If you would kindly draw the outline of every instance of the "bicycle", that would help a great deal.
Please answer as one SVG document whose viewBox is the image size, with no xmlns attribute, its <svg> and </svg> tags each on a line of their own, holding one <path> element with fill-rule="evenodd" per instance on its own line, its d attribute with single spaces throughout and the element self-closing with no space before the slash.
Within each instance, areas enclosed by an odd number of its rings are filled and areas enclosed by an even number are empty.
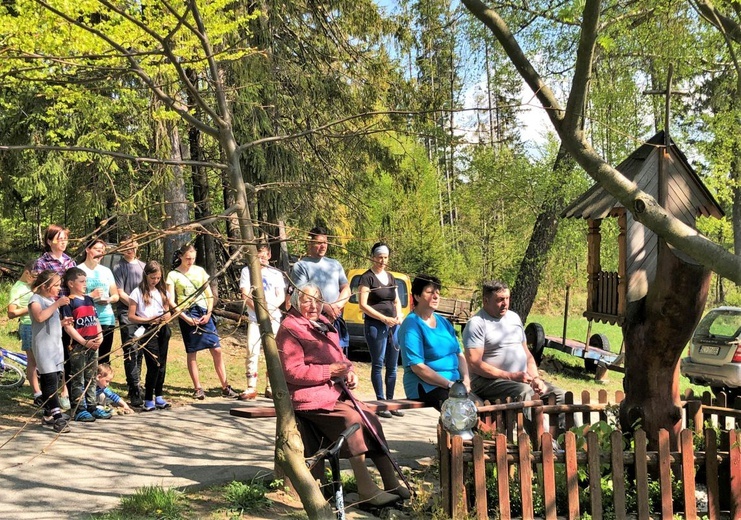
<svg viewBox="0 0 741 520">
<path fill-rule="evenodd" d="M 12 389 L 21 387 L 25 380 L 25 369 L 28 363 L 26 354 L 9 351 L 0 347 L 0 389 Z M 23 369 L 19 368 L 19 364 Z"/>
</svg>

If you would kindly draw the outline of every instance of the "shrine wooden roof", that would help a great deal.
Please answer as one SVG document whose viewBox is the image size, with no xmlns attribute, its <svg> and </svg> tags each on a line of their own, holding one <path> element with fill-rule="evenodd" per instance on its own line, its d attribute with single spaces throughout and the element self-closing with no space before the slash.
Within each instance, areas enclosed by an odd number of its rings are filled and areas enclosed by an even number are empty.
<svg viewBox="0 0 741 520">
<path fill-rule="evenodd" d="M 664 208 L 677 218 L 694 227 L 696 217 L 702 215 L 720 218 L 724 216 L 723 210 L 674 142 L 670 141 L 666 166 L 668 185 L 667 201 Z M 664 132 L 660 131 L 631 154 L 617 166 L 617 170 L 637 185 L 642 190 L 658 200 L 658 173 L 660 152 L 665 146 Z M 592 219 L 601 219 L 612 215 L 623 206 L 599 184 L 595 184 L 560 213 L 562 217 Z"/>
</svg>

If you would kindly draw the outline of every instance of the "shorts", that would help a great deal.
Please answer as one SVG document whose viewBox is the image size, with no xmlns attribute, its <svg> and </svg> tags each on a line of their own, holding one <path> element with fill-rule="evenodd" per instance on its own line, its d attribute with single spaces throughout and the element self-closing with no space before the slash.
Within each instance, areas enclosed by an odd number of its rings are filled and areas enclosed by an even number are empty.
<svg viewBox="0 0 741 520">
<path fill-rule="evenodd" d="M 32 350 L 32 326 L 29 324 L 20 324 L 19 327 L 18 332 L 21 342 L 21 347 L 22 351 L 26 352 Z"/>
</svg>

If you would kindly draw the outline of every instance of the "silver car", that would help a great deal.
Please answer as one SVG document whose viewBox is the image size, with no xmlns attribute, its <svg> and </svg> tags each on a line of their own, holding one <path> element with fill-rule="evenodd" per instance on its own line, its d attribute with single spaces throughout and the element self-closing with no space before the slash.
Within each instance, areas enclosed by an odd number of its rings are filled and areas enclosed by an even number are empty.
<svg viewBox="0 0 741 520">
<path fill-rule="evenodd" d="M 726 392 L 731 400 L 736 396 L 741 396 L 741 307 L 719 307 L 708 312 L 699 323 L 690 342 L 689 357 L 681 359 L 680 372 L 695 384 L 709 385 L 714 393 Z"/>
</svg>

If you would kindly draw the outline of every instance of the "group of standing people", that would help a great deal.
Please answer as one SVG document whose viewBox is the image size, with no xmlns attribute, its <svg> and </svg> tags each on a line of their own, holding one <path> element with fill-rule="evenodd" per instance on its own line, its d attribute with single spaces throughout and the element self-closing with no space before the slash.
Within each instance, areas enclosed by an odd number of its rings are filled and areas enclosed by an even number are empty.
<svg viewBox="0 0 741 520">
<path fill-rule="evenodd" d="M 57 396 L 66 352 L 75 420 L 104 418 L 107 411 L 96 407 L 96 391 L 89 388 L 101 360 L 109 356 L 116 315 L 119 321 L 129 401 L 147 411 L 171 406 L 162 396 L 170 332 L 167 323 L 177 316 L 187 354 L 187 364 L 196 399 L 204 399 L 196 356 L 200 350 L 209 350 L 224 396 L 253 401 L 257 394 L 257 367 L 262 333 L 257 322 L 252 277 L 248 266 L 241 271 L 240 288 L 249 316 L 245 391 L 238 395 L 229 384 L 212 313 L 214 301 L 207 272 L 195 264 L 197 251 L 190 244 L 179 248 L 174 268 L 165 277 L 159 262 L 138 260 L 136 240 L 126 238 L 119 247 L 123 257 L 112 272 L 99 264 L 105 253 L 105 243 L 95 239 L 86 246 L 84 262 L 78 267 L 65 252 L 69 231 L 51 225 L 46 236 L 47 252 L 24 272 L 21 282 L 32 288 L 27 306 L 31 324 L 21 322 L 21 337 L 30 338 L 29 372 L 29 380 L 33 386 L 32 362 L 39 372 L 38 390 L 45 409 L 42 421 L 59 432 L 68 431 L 67 420 Z M 388 268 L 390 249 L 379 242 L 371 247 L 371 266 L 360 278 L 358 295 L 365 322 L 365 335 L 372 361 L 371 380 L 377 399 L 394 399 L 398 356 L 402 357 L 406 398 L 421 400 L 439 409 L 457 379 L 480 398 L 492 401 L 509 397 L 523 399 L 552 394 L 562 403 L 564 392 L 541 379 L 526 343 L 522 321 L 509 307 L 509 289 L 502 281 L 483 284 L 483 307 L 464 328 L 462 349 L 451 323 L 436 312 L 440 299 L 441 281 L 434 276 L 418 275 L 412 282 L 413 311 L 403 320 L 396 281 Z M 379 507 L 409 497 L 409 490 L 400 485 L 379 420 L 351 395 L 359 380 L 347 355 L 349 335 L 341 314 L 351 292 L 343 267 L 336 260 L 326 257 L 328 230 L 316 227 L 310 231 L 307 254 L 295 264 L 291 277 L 293 292 L 289 297 L 283 273 L 269 266 L 270 250 L 267 244 L 259 245 L 260 279 L 293 406 L 299 421 L 308 454 L 356 423 L 364 425 L 360 433 L 348 438 L 342 452 L 354 470 L 361 499 Z M 8 310 L 11 317 L 23 317 L 23 300 L 16 291 Z M 112 395 L 105 390 L 113 375 L 105 368 L 98 375 L 98 395 Z M 383 488 L 378 487 L 367 471 L 366 457 L 374 461 L 382 477 Z M 148 366 L 144 392 L 139 389 L 142 358 Z M 402 416 L 402 412 L 377 412 L 381 417 Z"/>
<path fill-rule="evenodd" d="M 8 317 L 19 318 L 19 332 L 22 348 L 28 355 L 27 375 L 34 395 L 34 403 L 44 408 L 42 423 L 61 433 L 69 431 L 68 421 L 91 422 L 112 417 L 107 404 L 131 411 L 128 405 L 108 387 L 113 375 L 109 362 L 117 317 L 119 322 L 129 402 L 145 411 L 170 408 L 163 394 L 170 334 L 169 321 L 177 316 L 186 348 L 189 373 L 193 382 L 195 399 L 206 397 L 200 383 L 196 353 L 207 348 L 211 352 L 223 395 L 234 398 L 238 395 L 228 383 L 215 324 L 211 316 L 213 300 L 206 272 L 195 264 L 195 248 L 186 244 L 178 250 L 175 266 L 165 280 L 163 266 L 154 260 L 145 263 L 137 257 L 138 244 L 132 237 L 124 237 L 120 247 L 122 257 L 112 271 L 99 263 L 106 253 L 106 242 L 96 237 L 87 243 L 81 263 L 77 264 L 66 252 L 70 231 L 58 225 L 50 225 L 45 234 L 45 251 L 41 257 L 26 264 L 21 278 L 11 289 Z M 142 364 L 147 365 L 143 390 L 141 385 Z M 71 416 L 62 412 L 71 409 Z"/>
</svg>

